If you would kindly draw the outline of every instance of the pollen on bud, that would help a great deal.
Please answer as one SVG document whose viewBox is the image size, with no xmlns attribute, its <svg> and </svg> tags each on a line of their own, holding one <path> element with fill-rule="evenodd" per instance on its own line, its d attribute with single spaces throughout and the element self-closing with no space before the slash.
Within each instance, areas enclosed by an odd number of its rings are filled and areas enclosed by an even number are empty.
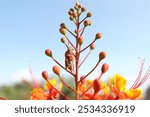
<svg viewBox="0 0 150 117">
<path fill-rule="evenodd" d="M 103 50 L 101 53 L 100 51 L 99 58 L 100 62 L 102 60 L 106 57 L 106 54 Z"/>
<path fill-rule="evenodd" d="M 66 43 L 66 39 L 65 38 L 61 38 L 61 42 L 64 43 Z"/>
<path fill-rule="evenodd" d="M 101 68 L 101 70 L 102 74 L 103 74 L 108 71 L 109 67 L 110 66 L 106 63 L 104 63 Z"/>
<path fill-rule="evenodd" d="M 52 51 L 50 49 L 46 49 L 45 52 L 46 55 L 50 57 L 52 57 Z"/>
<path fill-rule="evenodd" d="M 84 41 L 84 39 L 81 35 L 78 39 L 79 46 L 80 45 L 82 45 Z"/>
<path fill-rule="evenodd" d="M 42 77 L 46 80 L 48 80 L 49 76 L 47 71 L 43 71 L 42 73 Z"/>
<path fill-rule="evenodd" d="M 59 30 L 61 34 L 66 35 L 66 29 L 61 27 Z"/>
<path fill-rule="evenodd" d="M 87 14 L 87 17 L 91 17 L 92 15 L 91 11 L 90 13 L 89 11 Z"/>
<path fill-rule="evenodd" d="M 98 78 L 94 80 L 93 85 L 94 90 L 94 94 L 97 94 L 100 90 L 101 89 L 100 82 L 100 78 L 99 80 Z"/>
<path fill-rule="evenodd" d="M 59 76 L 60 74 L 60 68 L 57 66 L 53 66 L 53 72 L 57 75 Z"/>
<path fill-rule="evenodd" d="M 95 35 L 95 39 L 99 39 L 102 38 L 102 33 L 98 32 L 100 33 L 98 33 Z"/>
<path fill-rule="evenodd" d="M 95 44 L 94 43 L 90 45 L 90 49 L 93 50 L 95 49 Z"/>
<path fill-rule="evenodd" d="M 85 6 L 84 8 L 83 6 L 81 9 L 82 12 L 85 12 L 86 10 Z"/>
</svg>

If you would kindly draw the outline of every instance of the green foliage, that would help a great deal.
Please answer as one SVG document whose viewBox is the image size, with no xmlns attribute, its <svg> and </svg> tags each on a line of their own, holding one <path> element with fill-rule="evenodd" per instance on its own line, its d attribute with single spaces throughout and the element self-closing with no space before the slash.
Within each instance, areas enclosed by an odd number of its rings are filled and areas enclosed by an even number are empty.
<svg viewBox="0 0 150 117">
<path fill-rule="evenodd" d="M 26 83 L 21 82 L 10 86 L 4 86 L 0 87 L 0 96 L 3 97 L 4 97 L 10 100 L 26 100 L 30 99 L 30 93 L 32 89 L 32 88 L 25 84 Z"/>
</svg>

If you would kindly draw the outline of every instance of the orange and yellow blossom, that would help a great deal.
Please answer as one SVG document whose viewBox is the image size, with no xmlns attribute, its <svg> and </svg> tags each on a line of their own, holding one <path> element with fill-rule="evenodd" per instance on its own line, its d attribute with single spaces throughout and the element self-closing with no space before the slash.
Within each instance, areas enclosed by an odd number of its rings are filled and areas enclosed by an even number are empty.
<svg viewBox="0 0 150 117">
<path fill-rule="evenodd" d="M 131 88 L 127 90 L 126 88 L 127 80 L 122 76 L 118 74 L 115 74 L 114 77 L 113 77 L 109 79 L 109 83 L 110 89 L 113 94 L 113 97 L 112 98 L 116 100 L 119 99 L 140 99 L 141 97 L 142 91 L 140 89 L 136 88 L 135 89 Z"/>
<path fill-rule="evenodd" d="M 37 87 L 32 90 L 31 95 L 31 99 L 34 100 L 52 100 L 57 99 L 59 94 L 53 87 L 57 87 L 59 91 L 60 90 L 62 89 L 62 83 L 59 83 L 59 86 L 57 86 L 57 81 L 55 79 L 51 79 L 47 81 L 46 82 L 43 90 L 41 87 Z M 52 88 L 50 85 L 50 84 L 53 86 Z"/>
</svg>

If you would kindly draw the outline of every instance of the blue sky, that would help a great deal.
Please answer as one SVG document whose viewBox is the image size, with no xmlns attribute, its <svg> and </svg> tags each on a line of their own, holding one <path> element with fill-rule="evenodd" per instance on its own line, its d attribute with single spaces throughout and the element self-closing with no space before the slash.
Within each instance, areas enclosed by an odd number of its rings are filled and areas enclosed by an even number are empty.
<svg viewBox="0 0 150 117">
<path fill-rule="evenodd" d="M 47 70 L 51 75 L 52 73 L 51 67 L 56 64 L 50 59 L 44 55 L 45 49 L 50 48 L 53 52 L 54 56 L 62 63 L 64 64 L 64 52 L 66 49 L 60 42 L 61 34 L 59 34 L 59 26 L 62 21 L 71 29 L 75 28 L 74 27 L 73 23 L 69 21 L 67 13 L 69 9 L 75 4 L 75 0 L 7 0 L 0 0 L 0 66 L 0 84 L 6 83 L 10 83 L 22 79 L 19 77 L 23 76 L 28 79 L 30 79 L 28 71 L 29 71 L 29 64 L 31 67 L 33 72 L 37 78 L 41 77 L 40 75 L 43 70 Z M 149 46 L 150 42 L 149 38 L 150 30 L 150 13 L 149 15 L 150 7 L 150 0 L 113 0 L 109 1 L 105 0 L 79 0 L 81 4 L 87 8 L 87 10 L 92 12 L 92 26 L 87 29 L 84 35 L 85 41 L 84 46 L 86 46 L 94 37 L 97 32 L 102 32 L 103 38 L 96 42 L 96 48 L 85 63 L 81 69 L 80 74 L 86 74 L 97 61 L 99 52 L 103 50 L 107 51 L 107 58 L 102 62 L 107 62 L 110 66 L 109 71 L 105 74 L 104 78 L 107 78 L 111 76 L 116 73 L 119 73 L 127 78 L 131 83 L 135 79 L 138 73 L 140 65 L 139 57 L 146 59 L 145 66 L 146 68 L 150 63 L 150 48 Z M 95 78 L 99 73 L 102 63 L 101 63 L 96 71 L 89 77 Z"/>
</svg>

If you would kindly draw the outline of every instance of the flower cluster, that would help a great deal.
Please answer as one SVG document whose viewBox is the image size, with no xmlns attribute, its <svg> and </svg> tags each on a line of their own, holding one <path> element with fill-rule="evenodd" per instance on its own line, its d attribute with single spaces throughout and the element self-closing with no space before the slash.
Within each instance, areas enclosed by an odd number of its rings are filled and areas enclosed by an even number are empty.
<svg viewBox="0 0 150 117">
<path fill-rule="evenodd" d="M 85 13 L 87 9 L 77 2 L 76 3 L 73 8 L 70 8 L 68 12 L 69 18 L 74 24 L 76 27 L 74 31 L 73 32 L 64 24 L 66 23 L 62 23 L 61 22 L 59 31 L 63 36 L 60 40 L 65 46 L 66 47 L 66 51 L 64 54 L 65 58 L 64 65 L 57 61 L 52 52 L 49 48 L 45 50 L 45 54 L 49 57 L 57 64 L 52 67 L 53 73 L 56 74 L 59 79 L 59 81 L 57 81 L 53 78 L 49 78 L 48 72 L 43 70 L 42 75 L 46 82 L 44 88 L 38 87 L 34 88 L 31 94 L 31 99 L 40 100 L 38 99 L 45 100 L 50 100 L 59 99 L 59 95 L 64 97 L 64 99 L 71 100 L 71 99 L 68 95 L 63 92 L 62 87 L 62 86 L 65 87 L 73 93 L 76 100 L 108 100 L 129 99 L 141 99 L 142 97 L 142 92 L 139 88 L 150 76 L 150 71 L 148 68 L 148 70 L 144 76 L 142 78 L 143 65 L 143 61 L 138 77 L 132 86 L 128 89 L 126 88 L 127 80 L 122 76 L 118 74 L 116 74 L 112 77 L 110 78 L 108 83 L 104 82 L 102 78 L 103 75 L 108 71 L 109 67 L 108 63 L 103 63 L 101 67 L 101 71 L 98 77 L 92 80 L 88 80 L 88 76 L 95 70 L 102 61 L 102 60 L 106 58 L 106 52 L 102 50 L 99 54 L 98 60 L 94 67 L 90 70 L 87 74 L 79 76 L 79 72 L 80 68 L 86 60 L 90 54 L 95 48 L 95 43 L 102 38 L 102 34 L 99 32 L 95 35 L 93 41 L 89 44 L 87 46 L 83 47 L 84 39 L 83 34 L 87 27 L 92 26 L 92 21 L 88 19 L 92 16 L 92 12 L 87 12 L 84 18 L 82 19 L 81 20 L 81 15 Z M 73 78 L 74 87 L 69 86 L 69 84 L 62 78 L 61 73 L 61 69 L 62 69 L 69 73 Z M 67 33 L 70 33 L 75 39 L 75 43 L 73 43 L 67 35 Z M 81 56 L 84 51 L 88 51 L 87 54 L 83 60 L 81 60 Z"/>
</svg>

